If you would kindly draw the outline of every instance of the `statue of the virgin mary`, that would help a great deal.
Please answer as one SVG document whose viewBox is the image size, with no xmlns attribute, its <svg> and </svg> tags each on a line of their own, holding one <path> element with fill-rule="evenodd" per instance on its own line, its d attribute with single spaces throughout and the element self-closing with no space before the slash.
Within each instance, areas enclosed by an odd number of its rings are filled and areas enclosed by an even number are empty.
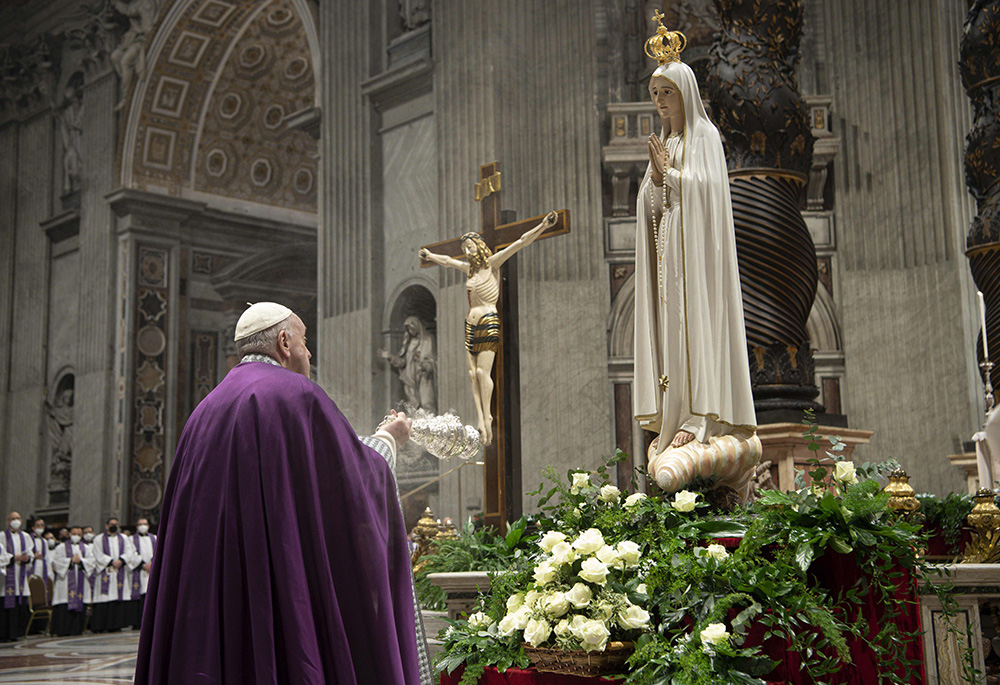
<svg viewBox="0 0 1000 685">
<path fill-rule="evenodd" d="M 705 112 L 693 70 L 678 57 L 686 42 L 682 34 L 668 31 L 661 22 L 656 35 L 647 42 L 645 51 L 660 62 L 650 79 L 648 91 L 662 121 L 662 133 L 648 139 L 650 163 L 640 186 L 637 203 L 634 412 L 643 429 L 659 433 L 649 452 L 651 474 L 667 453 L 691 459 L 698 475 L 715 477 L 737 487 L 744 491 L 743 475 L 759 459 L 760 445 L 754 434 L 756 421 L 752 395 L 727 167 L 720 134 Z M 723 463 L 708 465 L 706 453 L 722 444 Z M 683 474 L 665 488 L 669 491 L 685 486 Z"/>
</svg>

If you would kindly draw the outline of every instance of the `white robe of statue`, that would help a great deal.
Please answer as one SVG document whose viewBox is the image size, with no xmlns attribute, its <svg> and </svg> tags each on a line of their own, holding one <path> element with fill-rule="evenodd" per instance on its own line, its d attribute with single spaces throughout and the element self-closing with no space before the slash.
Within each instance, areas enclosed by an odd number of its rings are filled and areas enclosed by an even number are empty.
<svg viewBox="0 0 1000 685">
<path fill-rule="evenodd" d="M 680 61 L 661 65 L 653 74 L 673 81 L 683 97 L 685 121 L 683 130 L 663 140 L 673 160 L 665 175 L 664 187 L 655 185 L 648 167 L 638 193 L 635 293 L 635 340 L 634 413 L 642 428 L 661 434 L 657 454 L 666 450 L 678 429 L 692 433 L 698 442 L 737 432 L 754 432 L 756 425 L 750 377 L 727 167 L 719 132 L 706 115 L 693 71 Z"/>
</svg>

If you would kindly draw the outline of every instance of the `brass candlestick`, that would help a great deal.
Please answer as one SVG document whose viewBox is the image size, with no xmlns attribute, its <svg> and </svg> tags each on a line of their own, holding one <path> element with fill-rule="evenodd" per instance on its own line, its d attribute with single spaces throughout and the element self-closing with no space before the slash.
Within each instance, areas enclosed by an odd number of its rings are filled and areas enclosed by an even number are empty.
<svg viewBox="0 0 1000 685">
<path fill-rule="evenodd" d="M 994 502 L 994 494 L 992 490 L 982 487 L 976 494 L 976 503 L 966 520 L 972 529 L 971 539 L 967 546 L 962 563 L 997 563 L 1000 559 L 1000 511 Z"/>
</svg>

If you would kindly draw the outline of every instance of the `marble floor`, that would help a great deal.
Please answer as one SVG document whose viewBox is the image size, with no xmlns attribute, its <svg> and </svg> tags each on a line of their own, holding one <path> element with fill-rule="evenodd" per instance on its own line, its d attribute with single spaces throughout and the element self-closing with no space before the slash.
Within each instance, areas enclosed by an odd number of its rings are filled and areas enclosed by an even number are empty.
<svg viewBox="0 0 1000 685">
<path fill-rule="evenodd" d="M 0 684 L 47 685 L 65 684 L 82 685 L 122 685 L 133 682 L 139 634 L 137 630 L 118 633 L 57 638 L 50 638 L 35 636 L 12 643 L 0 643 Z"/>
</svg>

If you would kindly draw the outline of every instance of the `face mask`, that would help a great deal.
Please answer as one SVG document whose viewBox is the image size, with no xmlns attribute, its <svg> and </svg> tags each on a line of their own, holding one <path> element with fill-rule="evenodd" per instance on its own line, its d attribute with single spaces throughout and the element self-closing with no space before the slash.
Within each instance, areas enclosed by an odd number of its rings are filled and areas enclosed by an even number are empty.
<svg viewBox="0 0 1000 685">
<path fill-rule="evenodd" d="M 83 535 L 84 540 L 89 543 L 90 542 L 92 542 L 94 538 L 94 534 L 92 533 L 87 533 Z"/>
<path fill-rule="evenodd" d="M 44 535 L 45 529 L 43 528 L 34 528 L 34 533 L 36 537 L 41 537 Z"/>
<path fill-rule="evenodd" d="M 110 525 L 108 529 L 109 533 L 113 534 L 117 533 L 118 529 L 118 525 Z"/>
<path fill-rule="evenodd" d="M 142 534 L 146 534 L 148 531 L 149 527 L 146 525 L 140 525 L 137 527 L 138 533 Z"/>
<path fill-rule="evenodd" d="M 52 549 L 56 547 L 57 541 L 54 539 L 49 539 L 48 541 L 48 545 L 49 549 Z"/>
<path fill-rule="evenodd" d="M 72 544 L 77 544 L 81 541 L 79 540 L 81 539 L 79 535 L 70 535 L 70 540 Z"/>
<path fill-rule="evenodd" d="M 9 522 L 9 524 L 10 528 L 16 531 L 20 529 L 22 523 L 20 519 L 14 519 Z"/>
</svg>

